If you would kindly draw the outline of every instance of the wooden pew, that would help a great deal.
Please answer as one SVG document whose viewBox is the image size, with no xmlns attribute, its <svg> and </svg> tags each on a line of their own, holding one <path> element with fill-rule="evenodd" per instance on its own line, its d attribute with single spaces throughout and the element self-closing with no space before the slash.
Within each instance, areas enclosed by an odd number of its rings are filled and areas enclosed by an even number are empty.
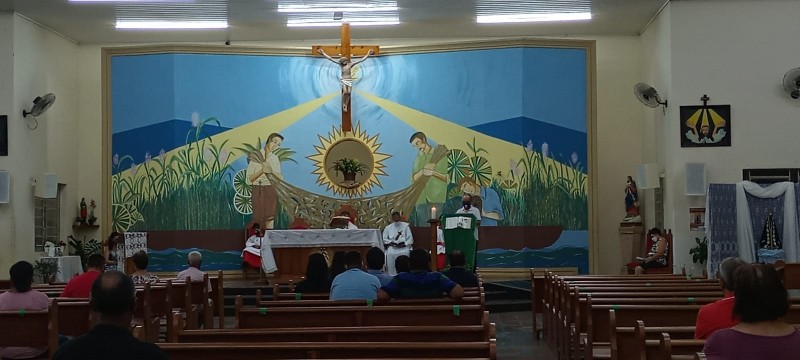
<svg viewBox="0 0 800 360">
<path fill-rule="evenodd" d="M 304 307 L 297 308 L 243 307 L 242 297 L 237 296 L 236 303 L 235 328 L 266 328 L 333 327 L 361 326 L 420 325 L 438 324 L 443 325 L 473 325 L 482 323 L 485 313 L 480 305 L 434 305 L 422 307 L 416 306 L 376 306 L 372 307 L 352 306 Z"/>
<path fill-rule="evenodd" d="M 481 294 L 481 296 L 475 296 L 465 297 L 459 300 L 455 300 L 448 298 L 422 299 L 395 299 L 390 301 L 382 302 L 376 300 L 372 301 L 364 300 L 339 300 L 335 301 L 329 300 L 295 300 L 271 301 L 260 301 L 255 305 L 259 307 L 305 307 L 328 306 L 381 306 L 404 305 L 437 305 L 468 304 L 485 306 L 485 295 Z"/>
<path fill-rule="evenodd" d="M 223 330 L 225 317 L 224 310 L 224 286 L 223 271 L 219 270 L 216 277 L 211 277 L 210 279 L 212 286 L 212 290 L 209 295 L 213 300 L 213 309 L 216 313 L 218 317 L 218 328 Z M 210 324 L 206 327 L 212 327 Z"/>
<path fill-rule="evenodd" d="M 617 326 L 635 326 L 637 319 L 654 326 L 669 326 L 694 324 L 700 305 L 591 305 L 591 314 L 587 316 L 587 331 L 586 342 L 584 346 L 584 353 L 585 359 L 600 358 L 610 358 L 610 309 L 615 312 Z"/>
<path fill-rule="evenodd" d="M 38 311 L 0 311 L 0 347 L 8 347 L 12 346 L 27 347 L 47 347 L 48 358 L 52 359 L 58 347 L 58 336 L 59 322 L 58 301 L 55 300 L 50 303 L 48 310 Z"/>
<path fill-rule="evenodd" d="M 170 333 L 169 342 L 192 343 L 228 343 L 293 342 L 395 342 L 400 340 L 408 342 L 483 342 L 497 338 L 494 324 L 488 322 L 488 316 L 482 324 L 470 325 L 442 326 L 381 326 L 286 328 L 264 329 L 218 329 L 184 330 L 181 324 L 182 320 L 176 313 L 175 326 Z"/>
<path fill-rule="evenodd" d="M 256 359 L 360 359 L 421 358 L 425 359 L 448 358 L 481 358 L 496 359 L 496 342 L 492 340 L 487 342 L 426 342 L 414 343 L 400 342 L 378 343 L 361 342 L 325 343 L 304 342 L 296 343 L 239 344 L 219 343 L 165 343 L 159 345 L 167 354 L 171 360 L 191 360 L 204 359 L 227 360 Z"/>
<path fill-rule="evenodd" d="M 61 335 L 74 337 L 83 335 L 89 332 L 93 322 L 91 309 L 89 301 L 81 298 L 80 301 L 63 301 L 55 300 L 58 304 L 58 333 Z"/>
</svg>

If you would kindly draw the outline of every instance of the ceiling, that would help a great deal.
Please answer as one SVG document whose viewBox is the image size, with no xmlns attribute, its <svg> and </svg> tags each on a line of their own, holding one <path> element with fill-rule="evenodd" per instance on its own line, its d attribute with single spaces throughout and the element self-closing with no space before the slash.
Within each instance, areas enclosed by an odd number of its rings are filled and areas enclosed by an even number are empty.
<svg viewBox="0 0 800 360">
<path fill-rule="evenodd" d="M 393 39 L 535 36 L 604 35 L 637 35 L 668 0 L 397 0 L 401 25 L 360 27 L 352 29 L 353 39 Z M 66 0 L 0 0 L 0 12 L 16 12 L 57 32 L 79 43 L 135 43 L 257 41 L 297 42 L 305 40 L 338 38 L 338 31 L 332 28 L 286 28 L 287 14 L 276 11 L 280 0 L 178 0 L 185 3 L 211 1 L 221 6 L 229 25 L 228 29 L 211 30 L 115 30 L 116 15 L 126 3 L 71 3 Z M 522 4 L 532 7 L 559 2 L 566 3 L 571 1 L 590 3 L 592 19 L 587 21 L 553 23 L 477 24 L 475 20 L 477 10 L 488 6 L 501 12 L 516 8 Z M 165 0 L 150 0 L 148 11 L 157 11 L 169 5 Z M 315 0 L 301 0 L 311 4 Z"/>
</svg>

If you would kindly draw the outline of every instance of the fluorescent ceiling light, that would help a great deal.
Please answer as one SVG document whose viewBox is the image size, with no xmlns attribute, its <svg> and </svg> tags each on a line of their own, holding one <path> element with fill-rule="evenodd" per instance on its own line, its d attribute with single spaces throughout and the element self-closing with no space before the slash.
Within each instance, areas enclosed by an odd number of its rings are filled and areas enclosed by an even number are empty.
<svg viewBox="0 0 800 360">
<path fill-rule="evenodd" d="M 134 21 L 118 20 L 116 23 L 116 29 L 224 29 L 229 27 L 227 21 Z"/>
<path fill-rule="evenodd" d="M 401 22 L 396 19 L 394 20 L 372 21 L 360 21 L 356 20 L 340 21 L 321 21 L 317 20 L 313 21 L 309 21 L 287 20 L 287 27 L 336 27 L 341 26 L 343 22 L 348 22 L 352 26 L 380 26 L 397 25 Z"/>
<path fill-rule="evenodd" d="M 398 6 L 373 6 L 375 7 L 365 6 L 362 7 L 350 5 L 346 7 L 315 7 L 291 5 L 279 5 L 278 12 L 287 13 L 321 13 L 344 12 L 348 12 L 352 13 L 357 12 L 377 12 L 398 11 Z"/>
<path fill-rule="evenodd" d="M 572 13 L 549 13 L 527 14 L 499 15 L 481 15 L 477 16 L 477 23 L 513 23 L 536 22 L 551 22 L 572 21 L 591 20 L 592 16 L 591 12 L 576 12 Z"/>
</svg>

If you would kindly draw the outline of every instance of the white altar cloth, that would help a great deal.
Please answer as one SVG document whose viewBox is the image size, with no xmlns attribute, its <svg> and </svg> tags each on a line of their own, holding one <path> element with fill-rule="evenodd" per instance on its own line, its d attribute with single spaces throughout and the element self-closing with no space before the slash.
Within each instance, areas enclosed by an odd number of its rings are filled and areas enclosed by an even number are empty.
<svg viewBox="0 0 800 360">
<path fill-rule="evenodd" d="M 350 246 L 374 246 L 383 249 L 383 244 L 381 240 L 381 232 L 377 229 L 304 229 L 300 230 L 266 230 L 266 237 L 272 248 L 321 247 Z"/>
</svg>

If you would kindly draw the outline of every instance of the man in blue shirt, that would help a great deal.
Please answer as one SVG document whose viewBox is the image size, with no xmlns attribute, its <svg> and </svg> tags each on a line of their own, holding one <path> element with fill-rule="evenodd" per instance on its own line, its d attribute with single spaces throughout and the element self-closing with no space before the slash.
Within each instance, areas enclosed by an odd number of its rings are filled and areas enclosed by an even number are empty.
<svg viewBox="0 0 800 360">
<path fill-rule="evenodd" d="M 380 248 L 376 247 L 372 247 L 367 253 L 366 261 L 367 263 L 367 273 L 372 275 L 378 278 L 380 282 L 381 286 L 385 285 L 391 281 L 393 277 L 382 270 L 385 264 L 385 259 L 384 252 Z"/>
<path fill-rule="evenodd" d="M 410 272 L 406 272 L 400 273 L 394 277 L 390 283 L 380 288 L 378 295 L 378 300 L 383 301 L 393 298 L 436 298 L 441 297 L 445 294 L 453 299 L 459 299 L 463 298 L 464 294 L 463 288 L 440 273 L 429 271 L 430 263 L 430 256 L 426 249 L 415 249 L 411 251 L 410 260 Z"/>
<path fill-rule="evenodd" d="M 455 250 L 448 255 L 451 268 L 441 273 L 445 276 L 463 287 L 478 287 L 478 281 L 475 275 L 465 269 L 465 264 L 466 262 L 464 253 L 459 250 Z"/>
<path fill-rule="evenodd" d="M 335 277 L 331 286 L 330 296 L 330 300 L 346 300 L 369 299 L 376 299 L 378 290 L 381 285 L 377 277 L 361 270 L 363 265 L 361 256 L 358 251 L 351 251 L 345 254 L 345 259 L 347 270 Z"/>
</svg>

